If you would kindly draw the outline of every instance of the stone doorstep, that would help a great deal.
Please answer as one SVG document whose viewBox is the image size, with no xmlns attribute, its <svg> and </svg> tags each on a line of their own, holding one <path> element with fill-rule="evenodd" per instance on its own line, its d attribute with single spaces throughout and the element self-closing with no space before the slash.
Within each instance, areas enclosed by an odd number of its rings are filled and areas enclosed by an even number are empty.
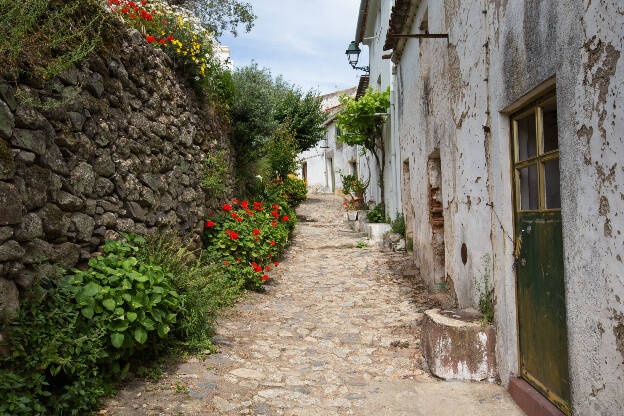
<svg viewBox="0 0 624 416">
<path fill-rule="evenodd" d="M 510 381 L 508 388 L 509 393 L 517 405 L 525 412 L 527 416 L 565 416 L 565 414 L 534 388 L 529 383 L 523 379 L 518 377 L 514 377 Z"/>
<path fill-rule="evenodd" d="M 479 320 L 480 314 L 473 309 L 457 310 L 445 310 L 433 309 L 425 312 L 422 329 L 422 336 L 423 354 L 431 373 L 440 378 L 447 380 L 474 381 L 495 381 L 498 375 L 497 371 L 495 349 L 496 335 L 494 327 L 490 325 L 484 327 Z"/>
</svg>

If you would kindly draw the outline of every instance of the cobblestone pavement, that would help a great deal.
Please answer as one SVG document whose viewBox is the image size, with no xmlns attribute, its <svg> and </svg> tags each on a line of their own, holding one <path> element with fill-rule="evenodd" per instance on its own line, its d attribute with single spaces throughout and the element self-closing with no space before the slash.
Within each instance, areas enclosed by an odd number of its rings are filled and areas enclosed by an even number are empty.
<svg viewBox="0 0 624 416">
<path fill-rule="evenodd" d="M 495 384 L 479 383 L 452 383 L 435 380 L 421 369 L 419 335 L 422 312 L 429 306 L 421 285 L 403 278 L 400 272 L 408 263 L 406 254 L 382 252 L 376 249 L 355 247 L 363 237 L 345 228 L 339 198 L 331 195 L 313 195 L 298 211 L 298 215 L 307 219 L 299 221 L 292 243 L 266 292 L 247 296 L 220 319 L 215 339 L 220 351 L 204 360 L 192 358 L 174 365 L 159 382 L 135 381 L 118 394 L 100 413 L 110 415 L 411 415 L 522 415 L 503 388 Z"/>
</svg>

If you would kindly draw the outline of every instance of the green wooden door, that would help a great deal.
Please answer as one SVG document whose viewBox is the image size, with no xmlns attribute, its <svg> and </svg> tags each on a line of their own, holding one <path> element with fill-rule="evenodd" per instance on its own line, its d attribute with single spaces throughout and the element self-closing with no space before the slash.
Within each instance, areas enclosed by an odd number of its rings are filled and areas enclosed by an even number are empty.
<svg viewBox="0 0 624 416">
<path fill-rule="evenodd" d="M 562 224 L 560 205 L 559 160 L 556 117 L 556 98 L 550 96 L 515 116 L 512 122 L 514 154 L 515 226 L 516 245 L 515 249 L 517 288 L 517 306 L 521 375 L 566 414 L 570 414 L 570 393 L 563 255 Z"/>
</svg>

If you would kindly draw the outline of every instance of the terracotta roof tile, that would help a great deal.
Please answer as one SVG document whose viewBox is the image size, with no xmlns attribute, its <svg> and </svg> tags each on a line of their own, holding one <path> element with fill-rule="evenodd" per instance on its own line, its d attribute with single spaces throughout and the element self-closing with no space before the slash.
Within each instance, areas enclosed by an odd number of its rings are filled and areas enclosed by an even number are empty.
<svg viewBox="0 0 624 416">
<path fill-rule="evenodd" d="M 399 39 L 388 36 L 391 34 L 401 34 L 404 27 L 407 22 L 412 1 L 413 0 L 396 0 L 396 2 L 392 9 L 392 11 L 385 43 L 383 50 L 385 51 L 394 49 L 396 46 Z"/>
</svg>

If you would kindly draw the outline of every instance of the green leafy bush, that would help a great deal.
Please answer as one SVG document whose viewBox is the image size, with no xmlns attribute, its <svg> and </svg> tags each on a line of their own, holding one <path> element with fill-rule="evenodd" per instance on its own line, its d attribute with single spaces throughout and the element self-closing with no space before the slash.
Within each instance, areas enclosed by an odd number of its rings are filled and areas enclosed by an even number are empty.
<svg viewBox="0 0 624 416">
<path fill-rule="evenodd" d="M 271 200 L 278 200 L 285 201 L 288 206 L 295 208 L 307 199 L 307 184 L 304 180 L 292 176 L 288 176 L 283 180 L 275 180 L 267 183 L 265 187 L 266 194 L 269 195 Z"/>
<path fill-rule="evenodd" d="M 120 371 L 119 360 L 127 360 L 140 350 L 157 347 L 159 342 L 146 343 L 150 337 L 166 338 L 175 322 L 179 308 L 178 294 L 172 286 L 173 275 L 152 261 L 139 262 L 134 255 L 139 251 L 138 245 L 144 243 L 143 238 L 126 235 L 127 241 L 107 241 L 104 247 L 105 256 L 89 260 L 89 269 L 85 271 L 78 271 L 73 275 L 66 277 L 67 281 L 72 287 L 82 315 L 89 321 L 101 326 L 108 336 L 114 372 Z"/>
<path fill-rule="evenodd" d="M 392 231 L 394 233 L 402 235 L 400 236 L 405 236 L 406 228 L 405 219 L 403 214 L 398 212 L 395 218 L 391 223 Z"/>
<path fill-rule="evenodd" d="M 204 160 L 204 168 L 203 177 L 201 183 L 208 197 L 215 197 L 221 195 L 225 192 L 226 179 L 229 175 L 229 172 L 227 162 L 227 152 L 223 150 L 222 151 L 218 151 L 211 155 L 208 155 Z"/>
<path fill-rule="evenodd" d="M 354 174 L 344 175 L 342 171 L 338 171 L 341 177 L 342 181 L 343 192 L 346 194 L 354 193 L 357 196 L 363 196 L 370 183 L 361 181 L 355 173 Z"/>
<path fill-rule="evenodd" d="M 382 211 L 383 206 L 382 204 L 378 204 L 367 214 L 367 218 L 368 222 L 373 223 L 380 223 L 384 222 L 384 217 Z"/>
<path fill-rule="evenodd" d="M 293 211 L 286 205 L 273 204 L 269 205 L 258 202 L 239 201 L 235 199 L 231 205 L 225 203 L 221 212 L 212 216 L 206 221 L 203 239 L 206 255 L 229 268 L 234 268 L 231 276 L 240 282 L 245 288 L 256 289 L 261 287 L 263 282 L 269 278 L 268 272 L 274 267 L 277 259 L 286 245 L 289 233 L 295 226 L 296 218 Z"/>
<path fill-rule="evenodd" d="M 228 306 L 243 293 L 244 289 L 241 280 L 231 275 L 232 269 L 212 258 L 203 251 L 197 248 L 195 240 L 179 235 L 173 231 L 165 231 L 146 238 L 146 242 L 140 248 L 137 257 L 140 261 L 151 261 L 164 267 L 175 276 L 172 283 L 179 294 L 179 305 L 180 309 L 176 323 L 172 331 L 174 345 L 188 351 L 194 352 L 212 349 L 212 345 L 210 337 L 215 316 L 218 310 Z"/>
<path fill-rule="evenodd" d="M 294 174 L 300 166 L 297 156 L 299 152 L 297 144 L 292 134 L 288 125 L 282 125 L 268 142 L 265 150 L 268 167 L 268 176 L 272 179 L 286 179 L 290 174 Z"/>
<path fill-rule="evenodd" d="M 8 341 L 11 352 L 9 356 L 0 356 L 0 414 L 16 416 L 85 414 L 96 405 L 99 398 L 112 390 L 113 385 L 96 363 L 109 359 L 106 332 L 98 325 L 90 325 L 81 314 L 72 290 L 66 285 L 57 286 L 57 280 L 47 279 L 34 285 L 32 290 L 22 299 L 18 316 L 7 329 L 9 333 Z"/>
</svg>

